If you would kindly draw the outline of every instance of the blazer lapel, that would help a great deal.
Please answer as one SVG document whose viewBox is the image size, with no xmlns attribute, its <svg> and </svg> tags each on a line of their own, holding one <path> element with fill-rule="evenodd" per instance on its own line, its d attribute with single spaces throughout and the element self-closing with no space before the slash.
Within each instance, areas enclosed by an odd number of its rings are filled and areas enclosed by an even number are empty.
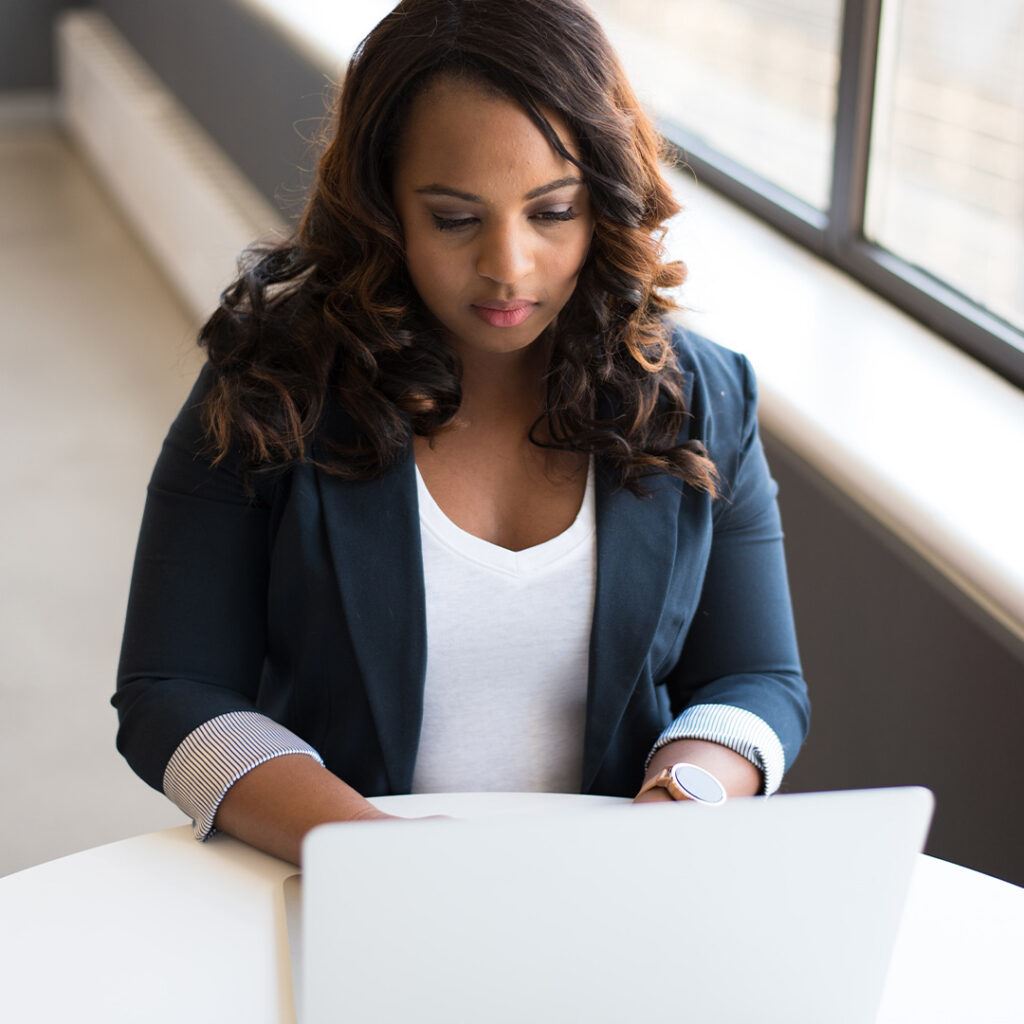
<svg viewBox="0 0 1024 1024">
<path fill-rule="evenodd" d="M 336 578 L 393 794 L 409 793 L 421 727 L 426 663 L 425 594 L 413 451 L 411 441 L 400 462 L 374 481 L 345 481 L 316 470 L 323 515 Z"/>
<path fill-rule="evenodd" d="M 596 479 L 597 555 L 597 582 L 591 636 L 582 783 L 581 793 L 589 792 L 638 680 L 660 617 L 675 560 L 680 482 L 661 474 L 643 481 L 653 496 L 642 500 L 623 488 L 612 493 L 613 479 L 604 466 L 599 467 Z"/>
<path fill-rule="evenodd" d="M 626 489 L 615 490 L 612 474 L 598 459 L 595 485 L 597 537 L 597 583 L 589 652 L 589 671 L 581 793 L 590 792 L 615 732 L 634 691 L 657 628 L 677 557 L 686 556 L 688 551 L 677 553 L 682 482 L 663 473 L 646 477 L 642 483 L 651 496 L 639 499 Z M 598 401 L 598 416 L 614 414 L 615 406 L 603 392 Z M 689 411 L 694 377 L 684 371 L 686 407 Z M 680 434 L 680 441 L 690 436 L 688 424 Z"/>
</svg>

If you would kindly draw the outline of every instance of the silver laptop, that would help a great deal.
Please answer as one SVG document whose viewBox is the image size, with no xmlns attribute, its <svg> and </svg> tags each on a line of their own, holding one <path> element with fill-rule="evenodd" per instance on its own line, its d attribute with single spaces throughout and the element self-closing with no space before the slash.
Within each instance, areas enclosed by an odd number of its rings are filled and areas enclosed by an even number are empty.
<svg viewBox="0 0 1024 1024">
<path fill-rule="evenodd" d="M 303 846 L 303 875 L 285 881 L 298 1024 L 627 1024 L 670 1019 L 705 1024 L 868 1024 L 875 1019 L 913 867 L 926 838 L 935 800 L 927 788 L 903 787 L 735 800 L 720 807 L 576 801 L 571 811 L 470 819 L 328 824 L 310 831 Z"/>
</svg>

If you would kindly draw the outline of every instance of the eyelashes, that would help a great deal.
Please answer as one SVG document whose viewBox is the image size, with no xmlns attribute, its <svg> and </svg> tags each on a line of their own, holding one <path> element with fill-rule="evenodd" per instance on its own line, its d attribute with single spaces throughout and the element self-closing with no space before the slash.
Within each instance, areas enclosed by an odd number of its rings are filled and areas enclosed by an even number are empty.
<svg viewBox="0 0 1024 1024">
<path fill-rule="evenodd" d="M 435 229 L 442 231 L 458 231 L 476 222 L 477 218 L 464 218 L 452 219 L 440 217 L 432 213 Z M 571 207 L 564 211 L 545 211 L 533 216 L 546 223 L 571 221 L 579 215 Z"/>
</svg>

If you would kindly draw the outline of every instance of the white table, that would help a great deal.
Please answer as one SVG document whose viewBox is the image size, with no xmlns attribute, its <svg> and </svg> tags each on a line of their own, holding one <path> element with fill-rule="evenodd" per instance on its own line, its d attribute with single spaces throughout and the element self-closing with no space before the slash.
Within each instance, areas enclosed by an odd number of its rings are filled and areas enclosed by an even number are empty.
<svg viewBox="0 0 1024 1024">
<path fill-rule="evenodd" d="M 186 825 L 84 851 L 0 879 L 0 1012 L 7 1021 L 149 1024 L 200 1022 L 275 1024 L 294 1021 L 282 884 L 297 868 L 221 834 L 199 845 Z M 1024 1020 L 1024 889 L 921 854 L 917 864 L 879 1018 L 879 1024 L 1022 1024 Z M 561 810 L 582 801 L 612 802 L 615 798 L 554 794 L 475 793 L 374 798 L 379 809 L 409 817 L 438 813 L 469 817 Z"/>
</svg>

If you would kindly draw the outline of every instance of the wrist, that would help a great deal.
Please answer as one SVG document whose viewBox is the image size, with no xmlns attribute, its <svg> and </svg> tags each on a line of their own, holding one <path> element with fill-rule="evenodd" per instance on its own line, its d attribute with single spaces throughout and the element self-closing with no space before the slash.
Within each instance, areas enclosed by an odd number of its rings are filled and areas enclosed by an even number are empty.
<svg viewBox="0 0 1024 1024">
<path fill-rule="evenodd" d="M 760 769 L 747 759 L 726 746 L 715 742 L 688 738 L 671 741 L 658 749 L 652 757 L 646 772 L 644 782 L 656 776 L 665 768 L 679 762 L 694 764 L 707 770 L 721 782 L 730 797 L 753 795 L 759 794 L 763 787 L 763 777 Z"/>
<path fill-rule="evenodd" d="M 634 799 L 639 800 L 654 792 L 663 791 L 674 801 L 691 800 L 701 804 L 719 806 L 728 800 L 728 792 L 722 780 L 704 766 L 687 761 L 680 761 L 663 768 L 654 775 L 649 775 L 643 784 L 640 791 Z"/>
</svg>

